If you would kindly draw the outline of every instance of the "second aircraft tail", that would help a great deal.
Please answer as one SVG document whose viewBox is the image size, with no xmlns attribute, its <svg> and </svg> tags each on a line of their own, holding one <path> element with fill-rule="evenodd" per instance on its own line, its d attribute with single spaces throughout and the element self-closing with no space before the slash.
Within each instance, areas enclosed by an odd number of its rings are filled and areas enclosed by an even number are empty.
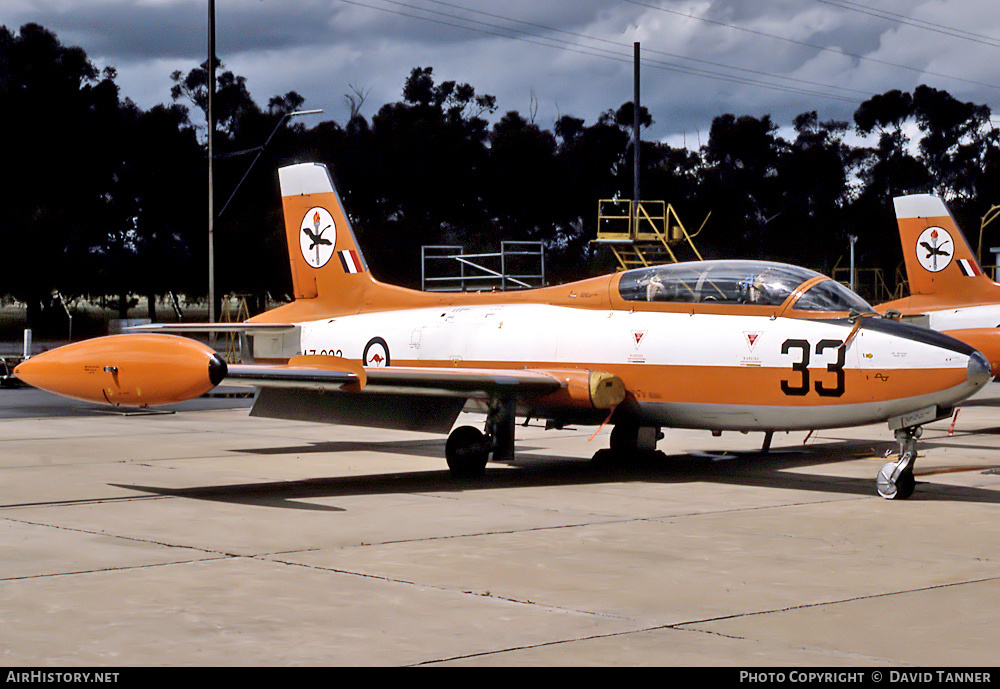
<svg viewBox="0 0 1000 689">
<path fill-rule="evenodd" d="M 911 296 L 927 295 L 952 303 L 977 303 L 988 296 L 994 300 L 1000 295 L 1000 286 L 984 274 L 981 267 L 964 236 L 941 198 L 933 195 L 922 194 L 894 198 L 894 202 Z"/>
</svg>

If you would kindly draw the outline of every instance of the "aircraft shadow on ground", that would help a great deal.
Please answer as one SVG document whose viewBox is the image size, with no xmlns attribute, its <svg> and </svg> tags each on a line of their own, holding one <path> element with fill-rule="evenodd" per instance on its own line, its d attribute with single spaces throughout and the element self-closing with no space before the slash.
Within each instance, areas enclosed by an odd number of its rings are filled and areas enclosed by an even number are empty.
<svg viewBox="0 0 1000 689">
<path fill-rule="evenodd" d="M 279 447 L 272 447 L 241 449 L 236 452 L 262 456 L 354 452 L 373 452 L 439 458 L 443 461 L 444 451 L 444 442 L 439 439 L 423 439 L 419 440 L 369 442 L 371 441 L 319 441 L 302 445 Z"/>
<path fill-rule="evenodd" d="M 790 470 L 881 455 L 894 444 L 852 440 L 819 444 L 801 448 L 776 448 L 766 454 L 755 452 L 705 452 L 671 455 L 658 452 L 622 461 L 530 454 L 530 448 L 519 446 L 519 457 L 512 466 L 488 470 L 482 478 L 457 480 L 446 470 L 401 472 L 270 482 L 174 488 L 132 484 L 113 484 L 117 487 L 164 496 L 315 511 L 344 511 L 340 507 L 306 502 L 310 500 L 367 495 L 426 493 L 451 493 L 533 487 L 606 484 L 632 482 L 679 484 L 700 482 L 751 487 L 812 491 L 834 495 L 875 496 L 875 463 L 870 477 L 856 478 Z M 443 442 L 421 440 L 383 443 L 322 442 L 303 447 L 253 450 L 254 454 L 282 454 L 308 452 L 336 453 L 363 450 L 443 457 Z M 921 476 L 918 462 L 916 491 L 909 500 L 1000 504 L 1000 491 L 943 485 Z"/>
</svg>

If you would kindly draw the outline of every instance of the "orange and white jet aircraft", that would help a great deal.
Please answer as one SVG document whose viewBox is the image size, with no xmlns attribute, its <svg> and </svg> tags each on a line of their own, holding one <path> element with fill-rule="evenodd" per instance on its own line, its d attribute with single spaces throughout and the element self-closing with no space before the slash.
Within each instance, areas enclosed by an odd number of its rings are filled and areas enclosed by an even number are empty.
<svg viewBox="0 0 1000 689">
<path fill-rule="evenodd" d="M 965 342 L 982 352 L 990 362 L 993 376 L 1000 375 L 1000 285 L 985 275 L 967 241 L 941 197 L 923 194 L 897 197 L 894 202 L 910 292 L 910 296 L 875 306 L 879 313 L 899 312 L 903 320 L 925 326 Z"/>
<path fill-rule="evenodd" d="M 448 433 L 445 455 L 453 474 L 480 475 L 489 459 L 512 459 L 516 416 L 546 419 L 549 425 L 612 423 L 611 455 L 654 449 L 662 427 L 765 432 L 765 450 L 774 431 L 819 429 L 887 422 L 899 441 L 899 459 L 884 466 L 877 477 L 878 492 L 886 498 L 907 498 L 914 489 L 915 442 L 923 423 L 947 416 L 954 405 L 979 390 L 989 379 L 989 364 L 975 348 L 940 333 L 878 316 L 860 297 L 827 277 L 802 268 L 764 261 L 711 261 L 644 268 L 552 287 L 505 293 L 427 293 L 381 284 L 369 271 L 326 167 L 303 163 L 278 170 L 295 294 L 294 301 L 229 328 L 253 335 L 255 364 L 226 364 L 213 350 L 190 338 L 147 331 L 74 343 L 31 358 L 16 368 L 15 375 L 32 385 L 76 398 L 109 404 L 140 406 L 168 403 L 199 396 L 221 382 L 260 388 L 250 415 Z M 485 432 L 469 425 L 451 429 L 462 410 L 486 412 Z M 223 325 L 151 326 L 146 330 L 223 330 Z"/>
</svg>

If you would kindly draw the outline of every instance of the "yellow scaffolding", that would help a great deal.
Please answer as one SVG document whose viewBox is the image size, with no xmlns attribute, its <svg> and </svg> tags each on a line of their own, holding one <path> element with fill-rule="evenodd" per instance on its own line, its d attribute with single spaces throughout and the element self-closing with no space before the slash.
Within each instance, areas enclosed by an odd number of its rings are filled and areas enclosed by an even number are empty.
<svg viewBox="0 0 1000 689">
<path fill-rule="evenodd" d="M 707 216 L 697 231 L 692 234 L 687 231 L 673 207 L 663 201 L 639 201 L 636 209 L 632 200 L 612 199 L 603 199 L 598 201 L 598 220 L 597 239 L 592 242 L 609 246 L 619 263 L 619 271 L 671 262 L 679 262 L 672 247 L 686 242 L 699 261 L 703 259 L 692 241 L 703 229 L 711 214 Z"/>
<path fill-rule="evenodd" d="M 977 259 L 980 264 L 985 270 L 987 266 L 983 266 L 982 252 L 983 244 L 983 235 L 986 227 L 1000 216 L 1000 206 L 994 204 L 987 213 L 982 216 L 977 251 Z M 992 270 L 988 271 L 992 276 L 996 281 L 996 272 L 997 266 L 988 266 Z"/>
<path fill-rule="evenodd" d="M 249 319 L 247 300 L 247 295 L 231 294 L 225 296 L 222 301 L 222 312 L 220 316 L 220 323 L 242 323 Z M 225 334 L 226 344 L 225 358 L 228 363 L 239 363 L 241 356 L 242 347 L 238 346 L 239 333 L 229 332 Z M 234 311 L 231 303 L 234 299 L 237 303 Z"/>
<path fill-rule="evenodd" d="M 898 299 L 907 294 L 907 282 L 905 270 L 901 264 L 896 269 L 894 279 L 895 287 L 891 288 L 885 277 L 883 270 L 879 268 L 855 268 L 855 291 L 873 304 L 877 304 Z M 830 274 L 831 278 L 850 288 L 851 278 L 851 270 L 849 266 L 841 266 L 840 263 L 843 257 L 839 257 Z"/>
</svg>

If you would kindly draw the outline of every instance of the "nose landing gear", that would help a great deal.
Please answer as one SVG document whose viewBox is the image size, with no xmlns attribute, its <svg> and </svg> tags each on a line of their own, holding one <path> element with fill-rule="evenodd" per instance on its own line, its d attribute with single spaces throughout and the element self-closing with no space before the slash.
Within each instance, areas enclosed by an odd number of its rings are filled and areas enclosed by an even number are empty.
<svg viewBox="0 0 1000 689">
<path fill-rule="evenodd" d="M 882 497 L 888 499 L 907 499 L 912 495 L 915 485 L 913 468 L 917 454 L 915 449 L 916 441 L 922 434 L 922 428 L 918 426 L 896 429 L 895 435 L 899 445 L 899 457 L 896 461 L 885 464 L 880 470 L 876 480 L 878 494 Z"/>
</svg>

